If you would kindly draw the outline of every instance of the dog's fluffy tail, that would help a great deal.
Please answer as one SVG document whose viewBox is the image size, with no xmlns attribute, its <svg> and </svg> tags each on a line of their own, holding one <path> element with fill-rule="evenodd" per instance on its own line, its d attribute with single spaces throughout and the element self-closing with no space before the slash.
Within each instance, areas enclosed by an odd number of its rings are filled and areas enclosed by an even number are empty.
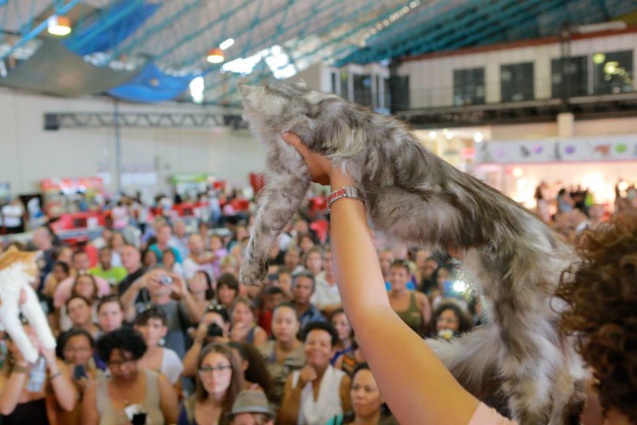
<svg viewBox="0 0 637 425">
<path fill-rule="evenodd" d="M 503 414 L 508 415 L 507 399 L 505 395 L 500 392 L 500 385 L 501 381 L 498 375 L 498 366 L 502 355 L 501 351 L 502 343 L 495 326 L 486 325 L 476 328 L 471 332 L 463 335 L 451 341 L 437 340 L 430 339 L 426 341 L 430 347 L 464 388 L 478 398 Z"/>
</svg>

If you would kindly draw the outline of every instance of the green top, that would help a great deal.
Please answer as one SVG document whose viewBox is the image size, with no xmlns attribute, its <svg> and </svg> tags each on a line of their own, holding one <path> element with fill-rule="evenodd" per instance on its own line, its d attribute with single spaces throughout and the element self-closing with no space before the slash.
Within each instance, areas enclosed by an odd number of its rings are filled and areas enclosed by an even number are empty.
<svg viewBox="0 0 637 425">
<path fill-rule="evenodd" d="M 125 268 L 121 267 L 112 267 L 107 271 L 103 270 L 100 265 L 99 266 L 89 269 L 89 273 L 94 276 L 102 278 L 108 282 L 110 286 L 115 286 L 119 284 L 123 279 L 127 277 L 127 272 Z"/>
<path fill-rule="evenodd" d="M 422 313 L 419 308 L 416 297 L 416 293 L 414 291 L 410 291 L 410 300 L 409 307 L 405 310 L 398 312 L 396 312 L 401 319 L 413 330 L 418 334 L 422 336 L 425 332 L 423 325 Z"/>
</svg>

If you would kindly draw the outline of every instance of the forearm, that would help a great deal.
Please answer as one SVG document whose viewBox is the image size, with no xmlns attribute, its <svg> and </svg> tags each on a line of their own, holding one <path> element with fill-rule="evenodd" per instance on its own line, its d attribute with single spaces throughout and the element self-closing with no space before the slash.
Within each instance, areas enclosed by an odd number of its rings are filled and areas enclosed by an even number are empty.
<svg viewBox="0 0 637 425">
<path fill-rule="evenodd" d="M 134 303 L 138 296 L 141 289 L 140 281 L 138 280 L 133 283 L 124 293 L 121 297 L 122 306 L 124 307 L 125 319 L 129 322 L 134 320 L 135 312 L 134 307 Z"/>
<path fill-rule="evenodd" d="M 17 405 L 25 383 L 27 375 L 26 372 L 12 372 L 7 379 L 3 379 L 3 384 L 0 388 L 0 414 L 4 415 L 8 415 L 12 413 Z M 26 367 L 26 363 L 20 366 Z"/>
<path fill-rule="evenodd" d="M 203 316 L 201 308 L 197 304 L 195 300 L 190 293 L 188 293 L 186 288 L 186 291 L 182 297 L 183 300 L 190 319 L 192 323 L 197 324 L 202 320 Z"/>
<path fill-rule="evenodd" d="M 197 359 L 202 349 L 203 345 L 203 341 L 197 338 L 184 357 L 183 362 L 184 369 L 181 375 L 188 377 L 192 377 L 196 376 L 197 370 Z"/>
<path fill-rule="evenodd" d="M 54 394 L 59 406 L 66 411 L 71 411 L 74 409 L 78 399 L 77 394 L 77 390 L 71 380 L 65 367 L 56 364 L 55 366 L 49 366 L 49 372 L 51 377 L 50 382 Z"/>
</svg>

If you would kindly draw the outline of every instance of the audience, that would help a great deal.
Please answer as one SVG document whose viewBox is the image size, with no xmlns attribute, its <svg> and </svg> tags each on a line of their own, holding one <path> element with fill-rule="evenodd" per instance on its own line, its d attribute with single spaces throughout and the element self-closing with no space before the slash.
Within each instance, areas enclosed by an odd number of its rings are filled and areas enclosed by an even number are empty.
<svg viewBox="0 0 637 425">
<path fill-rule="evenodd" d="M 330 246 L 319 244 L 303 216 L 316 216 L 302 214 L 279 236 L 270 254 L 267 283 L 263 288 L 245 287 L 238 282 L 238 271 L 243 259 L 252 217 L 239 215 L 226 222 L 227 228 L 210 228 L 177 219 L 157 219 L 145 235 L 141 247 L 135 222 L 116 232 L 106 226 L 90 246 L 98 249 L 96 267 L 90 268 L 92 261 L 85 248 L 78 250 L 65 245 L 53 248 L 54 235 L 49 228 L 37 228 L 33 234 L 33 245 L 43 251 L 38 295 L 43 309 L 51 314 L 52 327 L 58 338 L 57 361 L 48 353 L 41 352 L 49 375 L 38 392 L 25 391 L 31 369 L 10 341 L 0 376 L 0 412 L 3 425 L 17 423 L 85 424 L 133 422 L 132 411 L 147 415 L 149 424 L 274 424 L 296 424 L 397 423 L 384 406 L 383 399 L 341 304 Z M 458 280 L 444 254 L 417 248 L 412 252 L 383 249 L 387 241 L 378 238 L 375 249 L 393 310 L 420 336 L 451 339 L 485 321 L 476 298 L 456 290 Z M 584 210 L 577 206 L 557 214 L 555 228 L 573 243 L 586 240 L 587 230 L 605 226 L 603 208 L 594 204 Z M 189 233 L 188 226 L 200 229 L 197 233 Z M 47 410 L 45 395 L 51 395 Z M 0 239 L 0 247 L 10 242 Z"/>
</svg>

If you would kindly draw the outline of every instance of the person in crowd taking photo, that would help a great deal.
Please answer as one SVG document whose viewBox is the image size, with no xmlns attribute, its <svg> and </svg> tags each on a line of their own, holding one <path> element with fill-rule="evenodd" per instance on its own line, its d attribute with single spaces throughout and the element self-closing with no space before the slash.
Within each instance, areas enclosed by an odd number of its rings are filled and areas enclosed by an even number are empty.
<svg viewBox="0 0 637 425">
<path fill-rule="evenodd" d="M 97 342 L 97 350 L 100 358 L 106 360 L 110 377 L 102 376 L 98 378 L 96 384 L 86 390 L 82 404 L 82 420 L 84 425 L 124 423 L 132 422 L 131 410 L 147 416 L 153 425 L 170 424 L 176 423 L 178 415 L 178 406 L 177 395 L 166 377 L 148 369 L 140 369 L 138 363 L 146 351 L 146 346 L 142 337 L 139 333 L 129 328 L 122 328 L 102 336 Z"/>
<path fill-rule="evenodd" d="M 172 275 L 161 269 L 155 269 L 141 276 L 122 296 L 122 303 L 125 308 L 127 322 L 133 322 L 136 314 L 149 306 L 159 307 L 166 313 L 168 328 L 168 332 L 166 336 L 166 347 L 173 349 L 182 359 L 186 352 L 187 336 L 186 331 L 191 323 L 198 323 L 201 318 L 201 312 L 188 290 L 184 280 L 176 275 Z M 135 303 L 141 294 L 142 303 Z"/>
<path fill-rule="evenodd" d="M 230 319 L 229 314 L 225 308 L 219 305 L 211 304 L 207 308 L 201 321 L 195 331 L 193 344 L 189 349 L 183 359 L 183 363 L 184 369 L 182 374 L 186 377 L 195 377 L 197 372 L 197 363 L 200 353 L 205 346 L 211 343 L 225 343 L 229 342 Z"/>
</svg>

